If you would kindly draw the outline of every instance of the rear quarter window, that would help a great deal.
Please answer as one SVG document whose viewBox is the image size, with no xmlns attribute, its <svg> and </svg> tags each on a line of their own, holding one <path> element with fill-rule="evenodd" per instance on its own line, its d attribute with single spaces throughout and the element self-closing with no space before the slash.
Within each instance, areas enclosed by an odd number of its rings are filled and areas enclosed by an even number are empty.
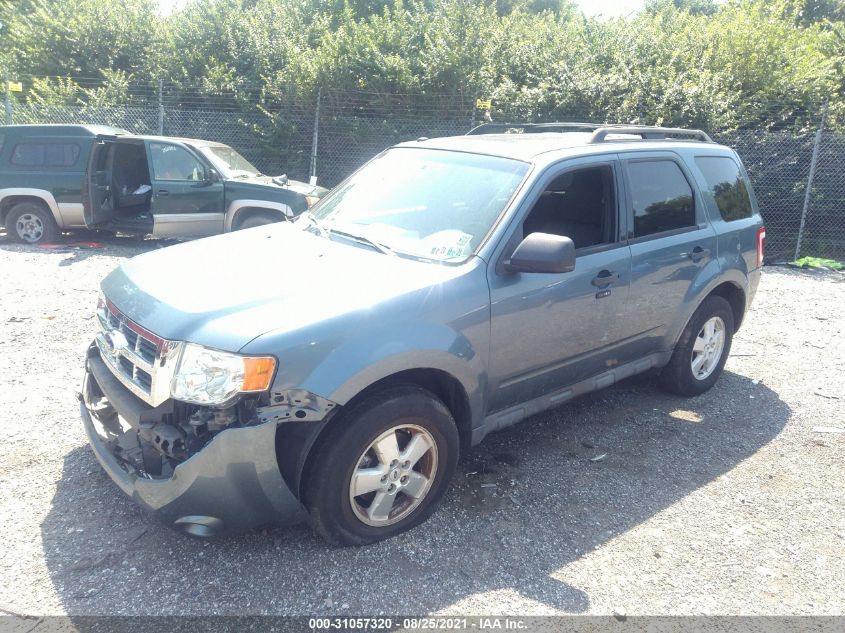
<svg viewBox="0 0 845 633">
<path fill-rule="evenodd" d="M 70 167 L 77 163 L 80 153 L 80 146 L 75 143 L 37 141 L 19 143 L 13 148 L 10 159 L 11 164 L 23 167 Z"/>
<path fill-rule="evenodd" d="M 739 167 L 733 159 L 728 157 L 701 156 L 695 158 L 696 164 L 702 173 L 709 189 L 715 200 L 722 219 L 728 222 L 751 217 L 753 212 L 749 192 Z"/>
</svg>

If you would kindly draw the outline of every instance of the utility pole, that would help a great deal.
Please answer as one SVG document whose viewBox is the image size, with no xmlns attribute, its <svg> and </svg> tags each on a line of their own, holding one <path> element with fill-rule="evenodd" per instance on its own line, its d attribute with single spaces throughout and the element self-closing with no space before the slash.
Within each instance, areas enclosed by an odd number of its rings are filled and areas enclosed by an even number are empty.
<svg viewBox="0 0 845 633">
<path fill-rule="evenodd" d="M 159 118 L 158 123 L 159 131 L 158 129 L 159 135 L 164 136 L 164 115 L 163 92 L 163 79 L 160 78 L 158 81 L 158 98 Z"/>
<path fill-rule="evenodd" d="M 316 169 L 316 165 L 318 148 L 319 126 L 319 122 L 321 102 L 321 87 L 319 87 L 317 96 L 314 123 L 312 147 L 310 165 L 310 176 L 309 183 L 315 186 L 317 182 Z"/>
<path fill-rule="evenodd" d="M 8 73 L 4 71 L 4 84 L 5 106 L 5 124 L 10 126 L 13 122 L 13 114 Z"/>
<path fill-rule="evenodd" d="M 826 101 L 822 111 L 821 118 L 815 137 L 811 161 L 800 222 L 799 230 L 797 238 L 794 260 L 799 259 L 804 230 L 811 197 L 812 189 L 817 166 L 821 142 L 824 129 L 829 101 Z"/>
</svg>

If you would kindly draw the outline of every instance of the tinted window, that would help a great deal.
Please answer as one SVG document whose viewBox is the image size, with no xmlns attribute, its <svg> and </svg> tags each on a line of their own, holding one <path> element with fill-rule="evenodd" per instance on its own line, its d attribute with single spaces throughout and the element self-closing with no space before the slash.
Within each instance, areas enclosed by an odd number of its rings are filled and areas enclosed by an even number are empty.
<svg viewBox="0 0 845 633">
<path fill-rule="evenodd" d="M 3 147 L 5 138 L 3 134 L 0 134 L 0 152 L 2 152 Z"/>
<path fill-rule="evenodd" d="M 632 162 L 628 164 L 634 215 L 634 228 L 635 238 L 695 225 L 695 214 L 692 190 L 681 169 L 675 162 L 669 160 Z"/>
<path fill-rule="evenodd" d="M 150 149 L 155 179 L 169 181 L 178 180 L 200 181 L 205 179 L 205 170 L 203 164 L 192 154 L 181 146 L 159 143 L 150 143 Z"/>
<path fill-rule="evenodd" d="M 14 147 L 11 157 L 11 164 L 28 167 L 69 167 L 75 165 L 80 155 L 80 146 L 74 143 L 27 142 L 18 144 Z"/>
<path fill-rule="evenodd" d="M 727 157 L 696 157 L 696 162 L 703 175 L 714 198 L 722 218 L 726 221 L 736 220 L 751 217 L 752 209 L 750 197 L 744 180 L 738 166 L 735 161 Z"/>
</svg>

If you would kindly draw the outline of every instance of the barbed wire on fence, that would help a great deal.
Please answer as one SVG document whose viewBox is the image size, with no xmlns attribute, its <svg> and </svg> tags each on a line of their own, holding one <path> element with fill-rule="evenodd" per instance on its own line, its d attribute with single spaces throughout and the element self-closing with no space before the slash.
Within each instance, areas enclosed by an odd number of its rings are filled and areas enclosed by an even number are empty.
<svg viewBox="0 0 845 633">
<path fill-rule="evenodd" d="M 100 124 L 121 128 L 136 134 L 157 134 L 213 140 L 233 146 L 265 173 L 287 173 L 290 177 L 305 180 L 315 172 L 322 185 L 333 186 L 374 155 L 393 144 L 422 137 L 461 135 L 488 119 L 499 122 L 546 122 L 557 121 L 665 123 L 645 120 L 613 120 L 615 111 L 586 108 L 557 108 L 552 116 L 530 116 L 496 101 L 480 110 L 475 101 L 485 95 L 453 94 L 409 94 L 362 91 L 315 90 L 313 94 L 267 95 L 259 85 L 211 94 L 200 87 L 190 89 L 161 81 L 157 84 L 132 84 L 124 95 L 125 103 L 108 105 L 78 102 L 74 105 L 50 105 L 7 98 L 7 123 L 31 123 Z M 736 149 L 749 172 L 767 228 L 767 261 L 791 260 L 795 253 L 845 260 L 845 134 L 831 129 L 816 137 L 821 115 L 810 108 L 792 110 L 793 120 L 783 121 L 783 104 L 771 104 L 771 121 L 752 128 L 742 127 L 732 130 L 708 130 L 716 140 Z M 806 196 L 814 147 L 818 155 L 812 190 Z M 97 80 L 72 79 L 88 91 L 97 88 Z"/>
</svg>

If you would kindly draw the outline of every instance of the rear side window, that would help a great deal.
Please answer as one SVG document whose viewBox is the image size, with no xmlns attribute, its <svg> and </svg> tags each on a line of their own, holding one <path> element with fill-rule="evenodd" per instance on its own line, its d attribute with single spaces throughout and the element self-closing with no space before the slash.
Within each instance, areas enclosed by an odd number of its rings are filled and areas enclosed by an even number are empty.
<svg viewBox="0 0 845 633">
<path fill-rule="evenodd" d="M 714 196 L 718 209 L 723 220 L 730 221 L 752 217 L 752 206 L 748 190 L 744 179 L 736 162 L 728 157 L 696 157 L 695 161 L 702 173 L 710 191 Z"/>
<path fill-rule="evenodd" d="M 16 145 L 12 152 L 10 160 L 13 165 L 28 167 L 69 167 L 75 165 L 80 155 L 80 145 L 73 143 L 39 142 L 24 142 Z"/>
<path fill-rule="evenodd" d="M 695 226 L 695 213 L 692 189 L 680 168 L 674 161 L 667 160 L 629 162 L 628 167 L 634 215 L 634 233 L 636 238 L 688 227 Z"/>
<path fill-rule="evenodd" d="M 3 134 L 2 134 L 0 134 L 0 151 L 1 153 L 4 145 L 5 137 Z"/>
</svg>

